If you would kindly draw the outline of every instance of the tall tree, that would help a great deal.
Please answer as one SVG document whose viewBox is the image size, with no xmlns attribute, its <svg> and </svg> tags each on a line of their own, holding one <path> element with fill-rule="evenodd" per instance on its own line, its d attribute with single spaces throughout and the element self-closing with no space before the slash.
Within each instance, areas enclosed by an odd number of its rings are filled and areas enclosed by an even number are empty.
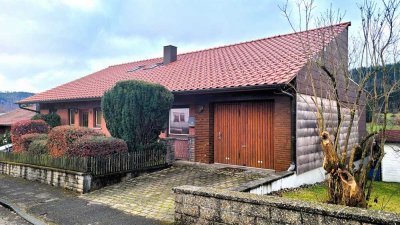
<svg viewBox="0 0 400 225">
<path fill-rule="evenodd" d="M 382 0 L 380 5 L 371 0 L 364 0 L 359 6 L 362 22 L 362 26 L 358 37 L 353 38 L 353 47 L 348 57 L 346 48 L 343 52 L 343 41 L 338 38 L 328 41 L 331 32 L 321 33 L 318 37 L 322 43 L 330 42 L 321 52 L 315 53 L 308 39 L 302 41 L 304 50 L 308 55 L 307 77 L 312 87 L 312 103 L 317 110 L 315 117 L 320 136 L 321 144 L 324 156 L 323 167 L 328 175 L 328 194 L 330 203 L 352 206 L 366 207 L 371 195 L 373 182 L 383 157 L 386 138 L 387 120 L 390 95 L 399 90 L 400 82 L 398 77 L 389 78 L 392 74 L 387 64 L 397 62 L 400 26 L 398 17 L 400 0 Z M 295 31 L 297 27 L 307 30 L 313 20 L 319 26 L 326 26 L 335 29 L 333 25 L 341 22 L 343 16 L 340 12 L 329 9 L 317 18 L 313 16 L 314 0 L 299 0 L 297 5 L 299 14 L 299 26 L 295 25 L 291 18 L 290 11 L 287 3 L 280 8 Z M 383 124 L 380 130 L 371 130 L 359 140 L 357 144 L 351 145 L 349 141 L 356 122 L 360 118 L 365 108 L 360 107 L 360 102 L 364 102 L 370 107 L 372 124 L 376 124 L 379 117 L 383 115 Z M 356 170 L 354 166 L 354 160 L 357 154 L 361 155 L 360 165 Z M 375 166 L 372 179 L 368 180 L 368 172 L 372 166 Z M 318 90 L 314 87 L 320 82 L 324 84 L 322 89 Z M 356 69 L 354 74 L 349 72 L 349 65 Z M 353 81 L 355 75 L 358 85 L 354 88 Z M 332 123 L 332 114 L 333 110 L 335 114 L 334 123 Z M 371 85 L 370 90 L 366 89 L 367 85 Z M 316 79 L 315 73 L 319 74 Z M 370 68 L 366 70 L 361 68 Z"/>
</svg>

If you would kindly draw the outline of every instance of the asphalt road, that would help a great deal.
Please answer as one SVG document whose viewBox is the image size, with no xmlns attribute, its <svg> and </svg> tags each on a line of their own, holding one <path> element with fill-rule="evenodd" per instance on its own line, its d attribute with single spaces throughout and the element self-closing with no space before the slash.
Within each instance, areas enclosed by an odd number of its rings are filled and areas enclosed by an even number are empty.
<svg viewBox="0 0 400 225">
<path fill-rule="evenodd" d="M 3 225 L 32 225 L 26 221 L 22 218 L 18 216 L 15 212 L 11 211 L 8 209 L 0 205 L 0 224 Z"/>
</svg>

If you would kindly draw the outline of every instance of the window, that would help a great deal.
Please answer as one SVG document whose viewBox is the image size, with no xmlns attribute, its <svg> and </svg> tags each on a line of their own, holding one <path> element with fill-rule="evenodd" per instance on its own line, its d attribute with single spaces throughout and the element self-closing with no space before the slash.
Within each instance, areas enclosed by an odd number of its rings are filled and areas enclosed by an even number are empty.
<svg viewBox="0 0 400 225">
<path fill-rule="evenodd" d="M 75 123 L 75 110 L 73 109 L 69 109 L 69 125 L 74 125 Z"/>
<path fill-rule="evenodd" d="M 189 115 L 189 108 L 174 108 L 170 110 L 169 128 L 169 132 L 170 134 L 181 135 L 188 135 L 189 133 L 189 125 L 188 121 Z"/>
<path fill-rule="evenodd" d="M 84 127 L 88 127 L 89 123 L 88 121 L 89 119 L 89 115 L 88 111 L 82 111 L 81 116 L 81 126 Z"/>
<path fill-rule="evenodd" d="M 102 116 L 102 112 L 101 109 L 96 109 L 95 112 L 95 120 L 94 118 L 95 125 L 94 123 L 95 127 L 101 127 Z"/>
</svg>

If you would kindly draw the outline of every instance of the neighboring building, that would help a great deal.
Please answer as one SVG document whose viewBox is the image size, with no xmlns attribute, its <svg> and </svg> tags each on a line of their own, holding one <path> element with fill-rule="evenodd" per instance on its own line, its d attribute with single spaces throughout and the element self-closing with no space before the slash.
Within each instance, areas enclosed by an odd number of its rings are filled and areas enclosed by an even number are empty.
<svg viewBox="0 0 400 225">
<path fill-rule="evenodd" d="M 384 149 L 385 154 L 382 160 L 382 167 L 381 165 L 382 171 L 382 181 L 389 182 L 400 182 L 400 130 L 388 130 L 390 131 L 386 131 L 386 140 L 385 144 Z"/>
<path fill-rule="evenodd" d="M 219 47 L 177 55 L 175 46 L 164 46 L 164 57 L 115 65 L 68 83 L 20 101 L 19 104 L 40 104 L 40 113 L 57 112 L 61 117 L 62 124 L 95 128 L 109 134 L 102 116 L 100 101 L 105 91 L 113 87 L 117 81 L 136 79 L 162 84 L 172 91 L 175 97 L 174 106 L 170 113 L 170 125 L 165 135 L 191 141 L 187 148 L 189 159 L 197 162 L 230 164 L 271 169 L 278 171 L 287 170 L 293 161 L 297 166 L 297 174 L 321 168 L 323 156 L 320 147 L 313 109 L 307 106 L 311 98 L 310 83 L 307 76 L 308 60 L 322 53 L 340 54 L 347 66 L 348 28 L 351 23 L 343 23 L 338 25 Z M 359 113 L 360 123 L 355 123 L 350 144 L 354 144 L 365 130 L 365 113 Z M 304 41 L 310 43 L 312 55 L 308 55 L 304 50 Z M 356 83 L 350 83 L 350 92 L 355 92 Z M 318 179 L 324 176 L 318 169 Z M 323 91 L 325 87 L 321 84 L 317 88 Z M 336 47 L 339 41 L 340 52 Z M 297 92 L 291 88 L 296 87 Z"/>
<path fill-rule="evenodd" d="M 36 113 L 34 112 L 22 109 L 17 109 L 10 112 L 0 115 L 0 134 L 2 134 L 6 131 L 9 131 L 13 123 L 23 120 L 27 120 L 32 118 Z"/>
</svg>

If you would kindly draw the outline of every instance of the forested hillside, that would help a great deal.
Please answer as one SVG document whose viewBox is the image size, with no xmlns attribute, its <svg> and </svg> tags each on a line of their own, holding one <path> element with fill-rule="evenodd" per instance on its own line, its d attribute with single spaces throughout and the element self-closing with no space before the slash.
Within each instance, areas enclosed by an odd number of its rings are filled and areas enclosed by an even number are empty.
<svg viewBox="0 0 400 225">
<path fill-rule="evenodd" d="M 33 95 L 33 93 L 25 92 L 0 92 L 0 113 L 3 113 L 11 111 L 17 108 L 18 108 L 18 106 L 15 102 Z"/>
<path fill-rule="evenodd" d="M 390 74 L 387 79 L 387 84 L 391 86 L 400 80 L 400 63 L 395 63 L 397 64 L 388 64 L 386 67 Z M 397 87 L 397 91 L 393 93 L 390 97 L 389 102 L 389 111 L 392 112 L 396 113 L 396 112 L 400 111 L 400 88 L 398 85 Z M 355 69 L 351 70 L 352 77 L 354 81 L 358 83 L 359 81 L 359 72 L 361 72 L 361 74 L 366 74 L 367 71 L 372 71 L 375 69 L 373 68 L 362 68 L 360 69 Z M 383 77 L 382 72 L 382 68 L 380 67 L 376 69 L 378 70 L 377 76 L 378 92 L 382 91 L 381 87 L 382 77 Z M 374 87 L 373 88 L 373 83 L 374 83 L 373 79 L 369 79 L 369 81 L 366 86 L 367 91 L 372 92 Z"/>
</svg>

